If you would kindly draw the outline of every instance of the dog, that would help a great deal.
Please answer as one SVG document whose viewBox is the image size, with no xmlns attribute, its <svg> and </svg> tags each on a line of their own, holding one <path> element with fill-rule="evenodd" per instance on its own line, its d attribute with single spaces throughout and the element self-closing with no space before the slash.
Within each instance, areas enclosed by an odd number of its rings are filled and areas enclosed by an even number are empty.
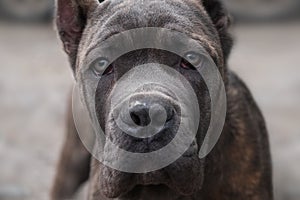
<svg viewBox="0 0 300 200">
<path fill-rule="evenodd" d="M 101 127 L 105 127 L 105 135 L 113 140 L 121 133 L 118 127 L 109 120 L 110 106 L 108 105 L 112 89 L 119 78 L 134 66 L 150 62 L 154 62 L 171 66 L 185 77 L 194 89 L 199 102 L 201 120 L 196 137 L 197 149 L 188 155 L 184 155 L 166 167 L 155 171 L 144 173 L 129 173 L 110 168 L 97 160 L 85 148 L 78 135 L 74 122 L 71 105 L 68 112 L 67 134 L 57 169 L 56 175 L 51 194 L 52 200 L 70 199 L 83 182 L 89 181 L 89 190 L 87 199 L 94 200 L 104 200 L 108 199 L 123 200 L 155 200 L 191 200 L 196 199 L 217 200 L 273 200 L 271 159 L 267 132 L 264 119 L 249 90 L 240 78 L 228 68 L 227 61 L 234 41 L 228 31 L 231 24 L 230 17 L 220 0 L 106 0 L 102 1 L 94 0 L 58 0 L 56 18 L 57 29 L 65 51 L 68 56 L 75 77 L 91 46 L 96 45 L 107 38 L 121 32 L 133 29 L 147 27 L 160 27 L 184 33 L 199 42 L 206 50 L 216 64 L 224 82 L 227 99 L 227 109 L 225 123 L 220 138 L 210 153 L 204 158 L 198 158 L 198 152 L 210 122 L 210 103 L 208 91 L 202 78 L 190 63 L 176 54 L 161 50 L 145 49 L 133 51 L 121 56 L 108 67 L 103 74 L 104 79 L 99 82 L 96 92 L 96 113 Z M 128 150 L 143 152 L 152 151 L 165 145 L 169 142 L 170 138 L 164 134 L 151 141 L 135 140 L 130 137 L 122 135 L 118 136 L 116 142 Z M 176 131 L 176 123 L 178 123 L 178 112 L 171 112 L 166 114 L 170 122 L 165 128 L 171 137 Z M 142 107 L 135 107 L 133 120 L 140 125 L 147 125 L 149 120 Z M 165 97 L 143 95 L 143 90 L 140 96 L 135 97 L 140 101 L 144 101 L 151 105 L 155 102 L 163 102 Z M 174 110 L 176 103 L 170 103 L 162 104 L 166 110 Z"/>
</svg>

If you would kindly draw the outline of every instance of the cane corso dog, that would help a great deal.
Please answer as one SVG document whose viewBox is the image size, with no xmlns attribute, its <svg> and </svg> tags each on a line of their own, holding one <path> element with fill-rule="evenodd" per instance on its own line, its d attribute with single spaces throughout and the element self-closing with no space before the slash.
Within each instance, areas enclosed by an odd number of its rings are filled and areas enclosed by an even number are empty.
<svg viewBox="0 0 300 200">
<path fill-rule="evenodd" d="M 167 51 L 155 49 L 141 49 L 127 53 L 118 58 L 109 65 L 103 74 L 96 91 L 96 110 L 99 123 L 104 128 L 106 136 L 113 139 L 114 135 L 118 135 L 118 144 L 131 151 L 146 152 L 155 150 L 167 144 L 176 132 L 178 113 L 173 111 L 175 106 L 172 102 L 164 104 L 166 110 L 170 110 L 164 133 L 150 140 L 138 139 L 122 135 L 115 124 L 109 119 L 110 107 L 108 103 L 111 91 L 118 79 L 129 70 L 135 66 L 147 63 L 159 63 L 170 66 L 184 76 L 193 88 L 197 96 L 201 113 L 201 119 L 196 137 L 197 144 L 192 145 L 194 149 L 185 153 L 173 163 L 161 169 L 146 173 L 128 173 L 116 170 L 104 165 L 92 156 L 85 148 L 80 140 L 75 127 L 71 107 L 69 111 L 67 135 L 58 166 L 57 173 L 51 194 L 52 200 L 71 199 L 75 192 L 84 182 L 88 181 L 88 194 L 87 199 L 96 200 L 114 199 L 119 200 L 255 200 L 273 200 L 271 162 L 267 131 L 263 117 L 250 92 L 242 81 L 228 68 L 227 63 L 233 41 L 228 31 L 231 20 L 220 0 L 106 0 L 102 1 L 94 0 L 58 0 L 56 21 L 58 32 L 76 78 L 81 63 L 88 56 L 92 48 L 109 37 L 127 30 L 146 27 L 157 27 L 169 29 L 186 34 L 201 44 L 216 64 L 224 82 L 227 99 L 227 110 L 224 128 L 217 143 L 211 152 L 204 158 L 200 159 L 197 154 L 209 125 L 210 117 L 210 98 L 205 84 L 202 77 L 186 59 Z M 134 108 L 132 112 L 132 118 L 137 125 L 143 126 L 150 122 L 145 103 Z M 150 104 L 156 101 L 164 101 L 163 95 L 152 97 L 140 91 L 139 100 Z M 106 62 L 99 60 L 95 69 Z M 97 60 L 97 54 L 92 59 Z M 155 86 L 149 90 L 156 90 Z"/>
</svg>

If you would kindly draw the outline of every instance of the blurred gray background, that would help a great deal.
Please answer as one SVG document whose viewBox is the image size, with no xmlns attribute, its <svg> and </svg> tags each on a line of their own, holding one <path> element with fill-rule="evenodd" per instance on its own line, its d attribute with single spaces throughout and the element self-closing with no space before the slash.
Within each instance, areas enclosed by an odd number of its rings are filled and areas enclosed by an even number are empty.
<svg viewBox="0 0 300 200">
<path fill-rule="evenodd" d="M 54 3 L 50 0 L 42 0 L 38 8 L 34 0 L 0 0 L 0 117 L 0 200 L 42 200 L 47 199 L 64 136 L 67 98 L 70 93 L 73 81 L 72 74 L 53 27 L 50 22 Z M 230 9 L 236 23 L 232 31 L 236 41 L 230 60 L 230 67 L 242 77 L 250 88 L 266 119 L 270 137 L 273 161 L 275 194 L 277 200 L 300 200 L 300 22 L 299 18 L 300 6 L 299 0 L 223 0 Z"/>
</svg>

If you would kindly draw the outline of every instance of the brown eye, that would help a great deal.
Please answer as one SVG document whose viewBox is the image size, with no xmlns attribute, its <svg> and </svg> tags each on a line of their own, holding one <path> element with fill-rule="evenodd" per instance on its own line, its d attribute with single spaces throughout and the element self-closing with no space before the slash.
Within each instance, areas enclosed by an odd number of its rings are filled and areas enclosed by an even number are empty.
<svg viewBox="0 0 300 200">
<path fill-rule="evenodd" d="M 180 66 L 185 69 L 195 70 L 197 69 L 193 66 L 195 66 L 199 64 L 201 59 L 200 55 L 194 52 L 190 52 L 189 54 L 188 52 L 182 60 Z"/>
<path fill-rule="evenodd" d="M 111 74 L 113 71 L 113 66 L 111 65 L 109 65 L 109 61 L 107 59 L 103 58 L 99 58 L 95 60 L 92 64 L 91 68 L 95 74 L 96 75 L 98 76 Z"/>
</svg>

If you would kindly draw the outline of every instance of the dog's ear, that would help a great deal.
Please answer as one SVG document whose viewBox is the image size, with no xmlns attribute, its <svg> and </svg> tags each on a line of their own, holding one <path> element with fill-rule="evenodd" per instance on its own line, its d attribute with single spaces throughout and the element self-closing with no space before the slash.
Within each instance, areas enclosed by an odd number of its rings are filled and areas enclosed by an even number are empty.
<svg viewBox="0 0 300 200">
<path fill-rule="evenodd" d="M 213 22 L 216 27 L 218 31 L 226 29 L 228 29 L 231 23 L 231 18 L 230 18 L 227 10 L 223 4 L 220 0 L 202 0 L 202 3 L 204 7 L 208 13 Z"/>
<path fill-rule="evenodd" d="M 233 42 L 232 38 L 228 32 L 228 30 L 231 24 L 231 17 L 230 17 L 228 12 L 221 0 L 201 0 L 204 7 L 209 15 L 217 30 L 218 31 L 222 46 L 223 52 L 225 59 L 225 61 L 228 57 L 233 44 Z"/>
<path fill-rule="evenodd" d="M 65 51 L 68 55 L 73 69 L 75 66 L 75 62 L 79 44 L 84 28 L 86 24 L 86 20 L 89 14 L 94 9 L 98 6 L 99 2 L 98 0 L 57 0 L 56 23 L 58 32 L 63 44 Z"/>
</svg>

